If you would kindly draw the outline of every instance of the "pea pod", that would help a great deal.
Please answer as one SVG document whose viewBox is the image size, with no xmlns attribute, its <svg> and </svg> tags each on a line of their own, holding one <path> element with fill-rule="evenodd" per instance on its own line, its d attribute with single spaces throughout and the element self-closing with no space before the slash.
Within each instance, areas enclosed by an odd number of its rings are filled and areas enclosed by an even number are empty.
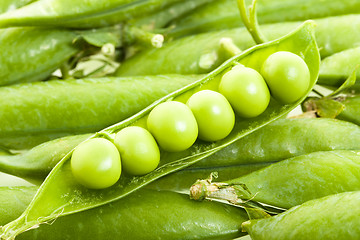
<svg viewBox="0 0 360 240">
<path fill-rule="evenodd" d="M 320 72 L 319 77 L 318 84 L 323 85 L 330 87 L 339 87 L 348 77 L 360 64 L 360 47 L 356 47 L 339 52 L 328 57 L 323 60 L 320 66 Z M 350 89 L 359 89 L 359 83 L 357 83 Z M 356 75 L 357 79 L 360 79 L 360 70 L 357 70 Z"/>
<path fill-rule="evenodd" d="M 218 172 L 218 176 L 217 181 L 228 181 L 256 171 L 276 162 L 293 157 L 320 151 L 345 150 L 355 150 L 360 149 L 360 128 L 356 125 L 348 122 L 324 118 L 314 118 L 312 119 L 280 119 L 239 140 L 220 151 L 219 151 L 184 170 L 168 175 L 150 184 L 150 188 L 187 192 L 190 186 L 198 179 L 205 179 L 213 172 Z"/>
<path fill-rule="evenodd" d="M 76 32 L 56 29 L 15 28 L 0 30 L 0 50 L 2 54 L 0 58 L 0 85 L 7 85 L 22 82 L 29 82 L 43 80 L 50 76 L 52 73 L 64 63 L 81 50 L 72 43 L 77 36 Z"/>
<path fill-rule="evenodd" d="M 273 23 L 278 22 L 303 20 L 355 13 L 359 13 L 360 5 L 359 1 L 353 0 L 347 1 L 337 0 L 333 1 L 311 0 L 307 0 L 303 1 L 299 0 L 292 0 L 288 1 L 280 0 L 264 0 L 257 3 L 257 17 L 260 24 Z M 175 37 L 183 37 L 184 35 L 197 34 L 203 32 L 215 31 L 243 26 L 237 7 L 236 1 L 228 0 L 217 0 L 219 1 L 212 2 L 185 17 L 176 20 L 171 24 L 176 26 L 170 31 L 170 36 Z M 249 3 L 252 1 L 246 1 Z"/>
<path fill-rule="evenodd" d="M 228 199 L 235 186 L 244 184 L 251 194 L 244 196 L 237 194 L 240 199 L 249 199 L 269 205 L 287 209 L 313 199 L 348 191 L 360 191 L 360 154 L 359 150 L 338 150 L 336 151 L 316 152 L 295 157 L 274 164 L 246 175 L 224 182 L 229 187 L 212 189 L 212 185 L 217 186 L 217 183 L 212 184 L 208 187 L 210 199 L 212 194 L 223 195 L 222 199 Z M 198 192 L 196 183 L 191 190 L 193 196 L 202 196 L 203 190 Z M 199 186 L 202 186 L 202 182 L 199 182 Z"/>
<path fill-rule="evenodd" d="M 6 173 L 33 180 L 39 180 L 44 179 L 51 170 L 58 162 L 64 156 L 72 149 L 77 145 L 88 138 L 92 134 L 85 134 L 81 135 L 67 136 L 66 137 L 55 139 L 51 141 L 41 144 L 28 151 L 23 152 L 18 154 L 4 154 L 0 156 L 0 167 L 1 171 Z"/>
<path fill-rule="evenodd" d="M 179 73 L 183 74 L 206 73 L 212 70 L 218 66 L 230 56 L 221 44 L 223 38 L 230 38 L 236 46 L 242 49 L 246 49 L 254 45 L 254 41 L 245 28 L 232 29 L 196 35 L 187 37 L 170 42 L 165 45 L 160 49 L 148 49 L 123 62 L 116 72 L 117 76 L 134 75 L 153 75 L 161 73 Z M 316 37 L 320 52 L 322 58 L 345 49 L 352 48 L 358 46 L 360 37 L 360 15 L 345 15 L 347 16 L 331 17 L 316 20 Z M 265 25 L 261 26 L 261 30 L 268 39 L 274 39 L 287 33 L 300 24 L 299 22 L 290 22 L 286 23 L 282 23 Z M 186 61 L 179 61 L 179 59 L 186 59 Z M 136 68 L 132 67 L 136 64 Z"/>
<path fill-rule="evenodd" d="M 340 102 L 345 106 L 344 110 L 336 117 L 339 119 L 345 120 L 360 125 L 360 96 L 356 96 L 352 97 L 348 97 L 344 99 L 341 99 Z"/>
<path fill-rule="evenodd" d="M 244 183 L 254 196 L 253 200 L 265 203 L 282 208 L 289 208 L 298 205 L 307 201 L 329 195 L 347 191 L 356 191 L 360 190 L 360 155 L 359 151 L 340 150 L 336 151 L 318 152 L 308 154 L 285 160 L 239 178 L 228 181 L 229 184 L 238 183 Z"/>
<path fill-rule="evenodd" d="M 30 202 L 36 192 L 37 187 L 0 187 L 0 193 L 1 191 L 0 198 L 0 225 L 3 225 L 15 219 L 24 211 Z"/>
<path fill-rule="evenodd" d="M 286 114 L 300 103 L 307 96 L 304 96 L 295 103 L 284 105 L 272 99 L 269 106 L 263 114 L 251 119 L 237 118 L 232 132 L 225 138 L 217 142 L 209 143 L 197 141 L 188 149 L 180 152 L 162 152 L 159 167 L 147 175 L 135 177 L 123 175 L 118 182 L 111 187 L 99 191 L 88 189 L 76 183 L 70 169 L 70 152 L 55 166 L 41 186 L 29 206 L 19 218 L 3 227 L 1 233 L 1 237 L 7 239 L 15 236 L 38 223 L 62 216 L 86 210 L 112 202 L 130 194 L 145 185 L 161 177 L 191 165 L 229 145 L 237 140 Z M 239 63 L 258 70 L 269 55 L 278 51 L 289 51 L 302 56 L 309 69 L 311 77 L 311 83 L 307 95 L 315 83 L 317 77 L 320 58 L 313 34 L 313 24 L 310 20 L 292 33 L 278 40 L 253 47 L 229 60 L 209 74 L 195 82 L 166 96 L 130 118 L 101 131 L 97 135 L 108 135 L 116 132 L 129 125 L 143 125 L 149 112 L 160 103 L 171 100 L 186 101 L 193 93 L 202 89 L 216 89 L 222 74 L 235 64 Z"/>
<path fill-rule="evenodd" d="M 207 166 L 221 166 L 225 161 L 227 165 L 258 163 L 274 162 L 301 155 L 313 152 L 321 151 L 342 150 L 346 149 L 351 150 L 360 149 L 360 128 L 354 124 L 343 121 L 328 119 L 280 119 L 249 135 L 198 163 L 193 166 L 200 168 Z"/>
<path fill-rule="evenodd" d="M 143 0 L 139 1 L 129 0 L 115 0 L 104 2 L 93 0 L 85 2 L 79 0 L 75 1 L 65 0 L 40 0 L 10 12 L 2 14 L 0 17 L 0 28 L 19 26 L 51 26 L 81 28 L 92 28 L 110 26 L 130 19 L 138 16 L 142 16 L 160 9 L 174 3 L 180 2 L 180 0 L 169 0 L 165 1 L 153 0 Z"/>
<path fill-rule="evenodd" d="M 167 76 L 117 78 L 92 78 L 75 80 L 38 82 L 0 88 L 0 118 L 2 123 L 0 127 L 0 146 L 17 149 L 29 148 L 51 139 L 67 135 L 94 132 L 113 124 L 134 114 L 150 104 L 157 99 L 179 88 L 196 80 L 200 76 L 188 76 L 171 75 Z"/>
<path fill-rule="evenodd" d="M 142 190 L 131 196 L 115 202 L 87 211 L 58 219 L 51 224 L 40 225 L 39 228 L 21 234 L 16 239 L 46 240 L 59 239 L 104 239 L 104 237 L 114 239 L 177 239 L 181 238 L 192 239 L 231 239 L 245 234 L 240 231 L 241 223 L 247 220 L 246 214 L 242 209 L 213 202 L 208 202 L 204 204 L 198 203 L 190 200 L 187 195 L 164 191 Z M 2 187 L 0 190 L 0 213 L 0 224 L 2 225 L 19 216 L 36 192 L 36 187 Z"/>
<path fill-rule="evenodd" d="M 162 28 L 169 24 L 172 20 L 176 19 L 181 18 L 192 12 L 197 11 L 202 8 L 202 6 L 209 2 L 211 2 L 214 0 L 199 0 L 195 1 L 184 1 L 176 3 L 158 11 L 148 15 L 133 19 L 130 23 L 149 30 L 152 30 Z"/>
<path fill-rule="evenodd" d="M 283 213 L 273 217 L 262 219 L 256 219 L 243 223 L 243 229 L 248 232 L 253 240 L 270 240 L 274 239 L 279 240 L 290 240 L 294 239 L 299 240 L 311 239 L 318 240 L 326 239 L 333 240 L 339 240 L 343 239 L 350 240 L 354 240 L 359 239 L 360 235 L 359 228 L 355 227 L 360 220 L 360 209 L 359 205 L 360 191 L 350 192 L 342 193 L 306 202 Z"/>
</svg>

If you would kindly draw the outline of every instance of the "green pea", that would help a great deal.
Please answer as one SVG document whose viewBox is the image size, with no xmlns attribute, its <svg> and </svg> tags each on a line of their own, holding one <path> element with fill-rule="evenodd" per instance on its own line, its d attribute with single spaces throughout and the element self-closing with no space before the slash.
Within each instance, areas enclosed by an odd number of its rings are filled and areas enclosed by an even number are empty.
<svg viewBox="0 0 360 240">
<path fill-rule="evenodd" d="M 77 146 L 72 154 L 71 161 L 71 167 L 73 175 L 78 182 L 88 188 L 96 189 L 100 189 L 109 187 L 116 183 L 120 177 L 121 173 L 121 169 L 120 156 L 118 151 L 114 144 L 107 140 L 102 138 L 95 138 L 86 141 Z"/>
<path fill-rule="evenodd" d="M 165 151 L 174 152 L 186 150 L 188 148 L 194 143 L 198 135 L 198 128 L 196 120 L 193 114 L 188 106 L 183 103 L 175 101 L 171 101 L 158 104 L 150 113 L 147 120 L 147 125 L 149 130 L 153 135 L 159 144 Z"/>
<path fill-rule="evenodd" d="M 160 152 L 156 142 L 150 132 L 145 129 L 141 127 L 135 126 L 131 126 L 123 129 L 116 134 L 114 142 L 120 153 L 121 157 L 122 166 L 125 172 L 129 173 L 133 175 L 143 175 L 148 173 L 154 170 L 158 166 L 160 159 Z"/>
<path fill-rule="evenodd" d="M 261 71 L 261 73 L 263 76 L 270 89 L 272 96 L 283 103 L 291 103 L 296 101 L 302 97 L 307 91 L 309 87 L 310 81 L 310 73 L 308 68 L 306 64 L 302 58 L 295 54 L 290 52 L 284 51 L 280 51 L 275 53 L 274 53 L 267 58 L 263 64 Z"/>
<path fill-rule="evenodd" d="M 259 115 L 264 112 L 268 105 L 270 101 L 270 94 L 266 84 L 262 76 L 254 69 L 239 65 L 234 67 L 223 75 L 219 87 L 219 91 L 227 98 L 234 109 L 236 113 L 243 117 L 250 118 L 255 117 Z"/>
<path fill-rule="evenodd" d="M 235 120 L 235 116 L 230 104 L 225 97 L 221 94 L 217 92 L 209 90 L 203 90 L 192 95 L 187 102 L 187 104 L 193 113 L 196 119 L 198 125 L 199 131 L 199 138 L 206 141 L 216 141 L 224 138 L 230 133 L 234 126 Z"/>
</svg>

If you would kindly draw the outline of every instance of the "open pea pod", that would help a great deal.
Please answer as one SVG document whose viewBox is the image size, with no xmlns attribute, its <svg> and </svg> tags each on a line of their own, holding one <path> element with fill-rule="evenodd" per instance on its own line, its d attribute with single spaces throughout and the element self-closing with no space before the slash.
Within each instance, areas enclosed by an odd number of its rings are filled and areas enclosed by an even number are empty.
<svg viewBox="0 0 360 240">
<path fill-rule="evenodd" d="M 159 167 L 149 174 L 137 177 L 122 175 L 117 183 L 109 188 L 101 190 L 92 190 L 84 187 L 77 183 L 72 174 L 69 160 L 72 152 L 68 153 L 53 169 L 40 187 L 30 205 L 19 218 L 2 227 L 0 238 L 5 239 L 10 239 L 22 232 L 40 223 L 66 215 L 103 205 L 119 199 L 161 177 L 191 165 L 227 146 L 250 133 L 285 115 L 303 101 L 314 85 L 318 76 L 320 58 L 313 31 L 314 23 L 309 20 L 293 32 L 277 40 L 253 47 L 227 61 L 218 68 L 199 80 L 166 96 L 130 118 L 101 131 L 92 137 L 112 134 L 129 125 L 143 126 L 147 116 L 154 107 L 163 102 L 171 100 L 186 101 L 193 93 L 203 89 L 217 89 L 222 74 L 230 68 L 239 63 L 259 71 L 262 64 L 269 55 L 278 51 L 290 51 L 302 57 L 308 66 L 310 73 L 310 85 L 305 95 L 296 102 L 289 104 L 281 104 L 272 98 L 267 109 L 260 116 L 250 119 L 236 118 L 234 129 L 227 137 L 220 141 L 208 143 L 196 141 L 194 145 L 187 150 L 174 153 L 162 152 Z"/>
</svg>

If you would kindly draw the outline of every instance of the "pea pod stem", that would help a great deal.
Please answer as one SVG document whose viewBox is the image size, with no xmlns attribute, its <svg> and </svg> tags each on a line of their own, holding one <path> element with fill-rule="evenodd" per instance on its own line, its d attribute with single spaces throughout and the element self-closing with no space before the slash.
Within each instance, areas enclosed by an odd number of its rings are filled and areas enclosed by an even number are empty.
<svg viewBox="0 0 360 240">
<path fill-rule="evenodd" d="M 161 34 L 155 34 L 148 31 L 145 31 L 135 26 L 130 26 L 126 25 L 123 30 L 127 33 L 125 36 L 125 41 L 129 44 L 136 42 L 147 47 L 151 46 L 149 47 L 161 48 L 163 44 L 164 40 L 164 36 Z"/>
<path fill-rule="evenodd" d="M 251 5 L 249 9 L 249 14 L 247 13 L 245 0 L 237 0 L 239 11 L 244 24 L 250 33 L 256 43 L 259 44 L 263 43 L 267 41 L 266 39 L 261 32 L 259 28 L 260 28 L 257 20 L 256 13 L 256 1 L 258 0 L 253 0 Z"/>
</svg>

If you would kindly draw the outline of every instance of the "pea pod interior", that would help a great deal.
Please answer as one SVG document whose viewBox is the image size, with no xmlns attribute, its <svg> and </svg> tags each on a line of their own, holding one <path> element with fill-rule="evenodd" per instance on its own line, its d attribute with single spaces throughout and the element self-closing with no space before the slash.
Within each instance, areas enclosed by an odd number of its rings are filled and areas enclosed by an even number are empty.
<svg viewBox="0 0 360 240">
<path fill-rule="evenodd" d="M 39 189 L 26 211 L 16 220 L 8 224 L 2 228 L 2 237 L 13 237 L 32 226 L 44 221 L 92 208 L 117 200 L 153 181 L 172 172 L 182 169 L 216 152 L 250 133 L 283 116 L 296 107 L 307 96 L 303 96 L 299 101 L 291 104 L 284 105 L 272 99 L 268 108 L 260 116 L 250 119 L 244 119 L 237 117 L 234 129 L 227 137 L 220 141 L 209 143 L 198 141 L 191 147 L 185 151 L 173 153 L 162 152 L 159 167 L 149 174 L 138 177 L 134 177 L 123 175 L 117 183 L 109 188 L 98 191 L 87 189 L 76 183 L 71 173 L 69 157 L 71 156 L 71 152 L 67 154 L 51 172 Z M 264 60 L 271 54 L 278 51 L 290 51 L 302 57 L 309 68 L 311 76 L 311 83 L 306 95 L 310 92 L 316 81 L 318 75 L 320 58 L 313 31 L 314 23 L 309 20 L 289 35 L 277 40 L 253 47 L 229 60 L 209 74 L 195 82 L 164 97 L 137 114 L 98 133 L 101 134 L 112 134 L 129 125 L 143 126 L 146 121 L 146 117 L 153 108 L 163 102 L 171 100 L 186 101 L 193 93 L 203 89 L 216 89 L 221 75 L 231 67 L 239 62 L 244 65 L 259 71 Z"/>
</svg>

